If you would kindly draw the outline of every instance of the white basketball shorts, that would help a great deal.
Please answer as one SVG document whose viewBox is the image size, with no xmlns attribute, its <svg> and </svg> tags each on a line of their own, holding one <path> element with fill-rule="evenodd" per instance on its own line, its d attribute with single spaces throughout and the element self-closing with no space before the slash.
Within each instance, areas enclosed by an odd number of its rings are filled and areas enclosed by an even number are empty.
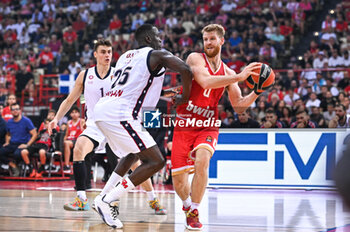
<svg viewBox="0 0 350 232">
<path fill-rule="evenodd" d="M 121 158 L 131 153 L 137 154 L 138 153 L 157 144 L 156 143 L 150 134 L 146 131 L 138 120 L 132 120 L 128 121 L 121 121 L 111 122 L 101 121 L 97 121 L 96 124 L 102 132 L 106 138 L 107 142 L 111 148 L 114 153 Z"/>
<path fill-rule="evenodd" d="M 95 149 L 95 151 L 97 151 L 105 149 L 106 141 L 105 137 L 103 134 L 94 122 L 88 122 L 87 120 L 87 126 L 80 136 L 85 136 L 98 142 L 98 146 Z"/>
</svg>

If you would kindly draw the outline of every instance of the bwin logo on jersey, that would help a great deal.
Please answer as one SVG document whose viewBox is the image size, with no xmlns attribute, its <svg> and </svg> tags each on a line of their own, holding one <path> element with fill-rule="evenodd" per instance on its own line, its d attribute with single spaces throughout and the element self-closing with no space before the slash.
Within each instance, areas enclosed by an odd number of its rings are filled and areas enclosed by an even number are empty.
<svg viewBox="0 0 350 232">
<path fill-rule="evenodd" d="M 145 111 L 143 113 L 143 124 L 145 128 L 160 128 L 161 126 L 161 119 L 160 115 L 162 114 L 159 110 L 159 109 L 155 110 L 151 110 Z"/>
</svg>

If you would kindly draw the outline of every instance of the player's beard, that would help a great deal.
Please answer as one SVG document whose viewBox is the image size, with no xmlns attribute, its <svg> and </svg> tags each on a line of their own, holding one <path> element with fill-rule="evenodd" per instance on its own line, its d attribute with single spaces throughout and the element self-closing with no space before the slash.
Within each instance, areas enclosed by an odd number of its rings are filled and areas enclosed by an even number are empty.
<svg viewBox="0 0 350 232">
<path fill-rule="evenodd" d="M 215 46 L 213 50 L 209 51 L 208 50 L 207 48 L 204 48 L 204 51 L 207 57 L 211 58 L 217 56 L 215 55 L 219 54 L 220 50 L 220 46 Z"/>
</svg>

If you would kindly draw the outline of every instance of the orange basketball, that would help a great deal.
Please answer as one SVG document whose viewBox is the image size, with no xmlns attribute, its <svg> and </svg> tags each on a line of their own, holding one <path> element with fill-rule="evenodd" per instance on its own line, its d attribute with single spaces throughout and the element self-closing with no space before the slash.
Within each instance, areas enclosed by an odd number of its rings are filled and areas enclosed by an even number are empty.
<svg viewBox="0 0 350 232">
<path fill-rule="evenodd" d="M 246 84 L 249 89 L 254 89 L 256 84 L 256 91 L 260 93 L 264 92 L 266 90 L 274 84 L 275 80 L 275 76 L 274 72 L 267 64 L 261 63 L 260 64 L 260 68 L 259 68 L 253 71 L 257 74 L 256 75 L 252 75 L 247 78 L 246 80 Z"/>
</svg>

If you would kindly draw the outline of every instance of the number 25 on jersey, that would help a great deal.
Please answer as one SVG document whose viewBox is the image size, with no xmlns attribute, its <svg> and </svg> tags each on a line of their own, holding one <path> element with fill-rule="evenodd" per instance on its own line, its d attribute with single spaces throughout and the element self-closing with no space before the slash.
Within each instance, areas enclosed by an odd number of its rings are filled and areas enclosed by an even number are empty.
<svg viewBox="0 0 350 232">
<path fill-rule="evenodd" d="M 116 79 L 112 85 L 111 88 L 112 90 L 118 83 L 118 85 L 122 85 L 126 84 L 127 81 L 129 77 L 129 73 L 132 68 L 133 67 L 126 67 L 123 72 L 121 69 L 120 69 L 116 71 L 114 75 Z"/>
</svg>

